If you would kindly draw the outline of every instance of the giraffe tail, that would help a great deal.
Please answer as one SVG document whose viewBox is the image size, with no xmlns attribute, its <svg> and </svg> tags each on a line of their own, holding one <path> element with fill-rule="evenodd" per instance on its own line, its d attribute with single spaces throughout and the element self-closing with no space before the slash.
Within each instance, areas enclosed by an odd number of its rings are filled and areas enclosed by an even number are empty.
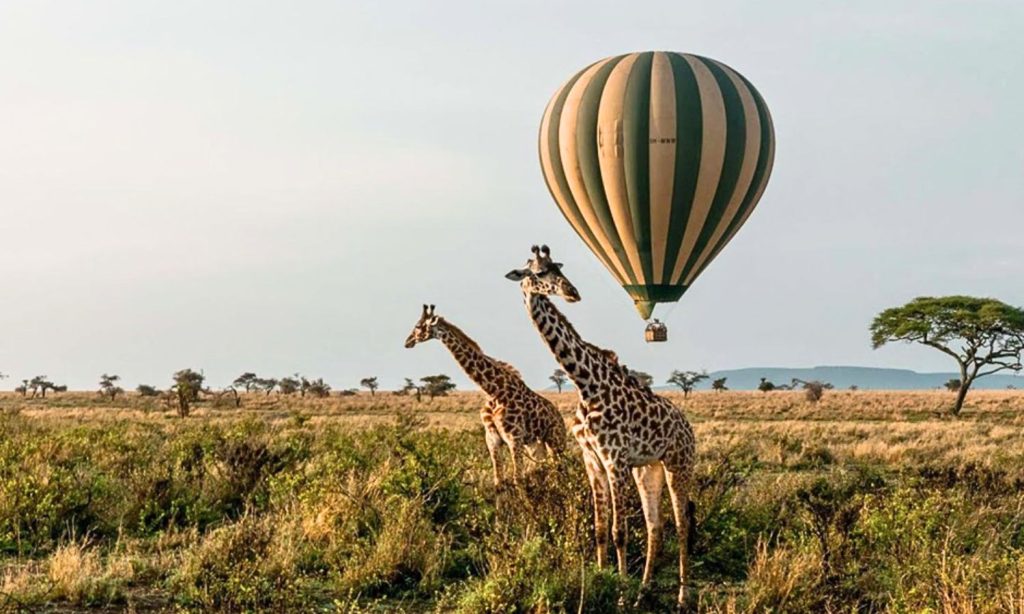
<svg viewBox="0 0 1024 614">
<path fill-rule="evenodd" d="M 687 503 L 686 513 L 687 519 L 687 549 L 689 555 L 693 553 L 695 541 L 697 536 L 696 517 L 696 506 L 694 501 L 691 498 Z"/>
</svg>

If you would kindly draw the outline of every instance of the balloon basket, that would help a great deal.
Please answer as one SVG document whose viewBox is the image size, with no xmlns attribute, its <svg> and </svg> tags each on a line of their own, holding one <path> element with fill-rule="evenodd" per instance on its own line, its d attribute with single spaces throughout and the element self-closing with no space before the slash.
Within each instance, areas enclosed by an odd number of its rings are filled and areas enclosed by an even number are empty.
<svg viewBox="0 0 1024 614">
<path fill-rule="evenodd" d="M 666 342 L 668 337 L 667 326 L 656 319 L 648 325 L 645 330 L 645 339 L 647 343 L 660 342 Z"/>
</svg>

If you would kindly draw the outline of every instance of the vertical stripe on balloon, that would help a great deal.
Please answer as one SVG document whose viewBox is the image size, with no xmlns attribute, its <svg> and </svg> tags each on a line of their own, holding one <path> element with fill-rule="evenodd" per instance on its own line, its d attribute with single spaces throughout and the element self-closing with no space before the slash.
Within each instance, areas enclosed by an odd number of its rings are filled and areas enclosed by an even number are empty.
<svg viewBox="0 0 1024 614">
<path fill-rule="evenodd" d="M 705 268 L 731 240 L 749 217 L 758 203 L 765 189 L 773 167 L 775 152 L 774 128 L 772 119 L 764 100 L 753 86 L 744 77 L 743 82 L 755 97 L 762 134 L 757 168 L 741 212 L 730 226 L 724 239 L 720 241 L 710 259 L 703 264 Z M 699 269 L 697 276 L 703 271 Z"/>
<path fill-rule="evenodd" d="M 741 212 L 741 207 L 748 192 L 756 170 L 761 138 L 761 129 L 755 100 L 751 92 L 739 78 L 734 71 L 723 65 L 715 63 L 727 76 L 738 95 L 741 103 L 741 113 L 745 124 L 744 147 L 741 158 L 741 164 L 735 184 L 725 208 L 714 227 L 711 235 L 703 247 L 693 266 L 688 268 L 688 272 L 683 281 L 685 285 L 691 285 L 698 272 L 703 269 L 729 227 Z"/>
<path fill-rule="evenodd" d="M 672 195 L 670 224 L 668 231 L 668 241 L 664 259 L 663 280 L 670 284 L 683 242 L 683 236 L 689 220 L 702 164 L 703 143 L 705 134 L 704 121 L 704 106 L 697 77 L 690 63 L 681 54 L 667 53 L 673 73 L 676 107 L 675 111 L 676 129 L 674 185 Z"/>
<path fill-rule="evenodd" d="M 639 275 L 643 284 L 654 284 L 650 224 L 651 212 L 649 162 L 650 146 L 651 76 L 653 52 L 640 53 L 629 75 L 624 95 L 623 112 L 623 159 L 629 208 L 635 245 L 639 253 Z"/>
<path fill-rule="evenodd" d="M 602 134 L 599 130 L 598 115 L 603 91 L 612 72 L 625 56 L 618 56 L 599 67 L 585 87 L 580 100 L 576 118 L 575 145 L 580 172 L 589 201 L 614 253 L 631 284 L 638 284 L 637 279 L 619 235 L 604 186 L 601 175 L 599 152 L 603 139 L 616 139 L 615 133 Z"/>
<path fill-rule="evenodd" d="M 679 284 L 686 264 L 690 260 L 712 208 L 719 185 L 725 160 L 728 135 L 725 102 L 718 82 L 708 66 L 695 56 L 683 55 L 684 59 L 689 63 L 697 80 L 702 109 L 703 135 L 698 179 L 681 245 L 670 280 L 671 284 Z"/>
<path fill-rule="evenodd" d="M 601 261 L 609 271 L 620 283 L 625 284 L 625 280 L 604 253 L 574 199 L 568 184 L 562 165 L 558 142 L 559 125 L 565 102 L 571 88 L 586 69 L 584 69 L 572 77 L 555 95 L 549 104 L 542 121 L 539 142 L 539 152 L 542 169 L 549 191 L 566 219 L 591 250 Z"/>
<path fill-rule="evenodd" d="M 627 185 L 624 116 L 627 86 L 639 54 L 632 54 L 625 57 L 611 70 L 601 92 L 597 112 L 597 147 L 599 176 L 617 236 L 628 261 L 629 269 L 638 284 L 645 284 L 631 211 Z"/>
<path fill-rule="evenodd" d="M 558 145 L 563 169 L 572 196 L 605 257 L 617 270 L 621 281 L 624 285 L 630 283 L 630 279 L 620 261 L 616 258 L 613 247 L 598 218 L 586 188 L 580 166 L 577 144 L 578 113 L 582 97 L 594 75 L 615 58 L 609 58 L 595 64 L 582 73 L 570 89 L 564 105 L 558 127 Z"/>
<path fill-rule="evenodd" d="M 672 197 L 675 180 L 675 163 L 677 142 L 675 82 L 670 61 L 666 53 L 658 52 L 653 55 L 650 79 L 649 138 L 648 164 L 649 168 L 650 216 L 650 247 L 652 256 L 653 278 L 649 283 L 659 284 L 666 283 L 664 272 L 665 257 L 672 211 Z"/>
</svg>

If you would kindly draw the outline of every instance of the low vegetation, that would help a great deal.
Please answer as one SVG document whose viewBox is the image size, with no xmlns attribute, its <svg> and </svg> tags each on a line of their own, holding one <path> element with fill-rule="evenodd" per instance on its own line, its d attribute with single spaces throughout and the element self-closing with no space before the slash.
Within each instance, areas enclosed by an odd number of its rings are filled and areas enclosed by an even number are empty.
<svg viewBox="0 0 1024 614">
<path fill-rule="evenodd" d="M 142 610 L 237 611 L 577 612 L 615 612 L 619 593 L 632 594 L 643 557 L 642 527 L 636 515 L 631 524 L 632 581 L 593 567 L 589 494 L 577 452 L 531 470 L 522 490 L 494 490 L 477 412 L 483 397 L 474 393 L 399 395 L 267 396 L 255 385 L 238 408 L 201 401 L 182 419 L 160 399 L 132 394 L 67 393 L 34 398 L 0 393 L 0 610 L 70 609 L 97 606 Z M 1024 482 L 1024 393 L 974 391 L 957 420 L 949 417 L 949 392 L 897 393 L 830 391 L 812 404 L 801 392 L 694 392 L 685 402 L 699 440 L 691 594 L 694 607 L 710 612 L 1007 612 L 1024 608 L 1024 517 L 1020 492 Z M 662 612 L 674 599 L 674 529 L 669 529 L 649 612 Z M 576 397 L 568 393 L 548 395 L 568 417 Z M 682 405 L 684 393 L 670 393 Z"/>
</svg>

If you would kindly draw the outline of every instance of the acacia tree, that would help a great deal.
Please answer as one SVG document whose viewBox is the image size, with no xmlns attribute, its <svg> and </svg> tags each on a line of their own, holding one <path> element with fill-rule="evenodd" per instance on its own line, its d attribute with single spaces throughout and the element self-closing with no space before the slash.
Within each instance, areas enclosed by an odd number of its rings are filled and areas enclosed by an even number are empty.
<svg viewBox="0 0 1024 614">
<path fill-rule="evenodd" d="M 728 388 L 726 386 L 727 377 L 721 377 L 713 380 L 712 385 L 712 389 L 718 392 L 728 391 Z"/>
<path fill-rule="evenodd" d="M 319 398 L 329 397 L 331 390 L 331 388 L 321 377 L 314 380 L 310 380 L 307 384 L 307 391 L 312 395 Z"/>
<path fill-rule="evenodd" d="M 765 393 L 772 391 L 776 389 L 776 385 L 765 377 L 761 377 L 758 387 L 758 390 Z"/>
<path fill-rule="evenodd" d="M 628 375 L 636 380 L 642 386 L 650 387 L 654 382 L 654 377 L 647 373 L 642 371 L 628 369 Z"/>
<path fill-rule="evenodd" d="M 367 388 L 371 392 L 371 396 L 375 396 L 375 392 L 379 386 L 377 376 L 367 377 L 360 380 L 360 386 Z"/>
<path fill-rule="evenodd" d="M 273 378 L 259 378 L 254 382 L 254 387 L 263 390 L 268 397 L 279 384 L 277 379 Z"/>
<path fill-rule="evenodd" d="M 568 380 L 567 378 L 567 374 L 564 370 L 560 369 L 555 369 L 551 376 L 549 378 L 555 385 L 559 393 L 561 393 Z"/>
<path fill-rule="evenodd" d="M 873 346 L 877 349 L 889 342 L 900 341 L 922 344 L 936 349 L 954 358 L 959 368 L 961 382 L 952 411 L 953 415 L 960 415 L 968 390 L 976 379 L 1005 370 L 1021 371 L 1021 356 L 1024 349 L 1024 310 L 1006 304 L 995 299 L 964 296 L 943 297 L 920 297 L 902 306 L 884 310 L 873 321 L 870 328 Z"/>
<path fill-rule="evenodd" d="M 50 381 L 45 375 L 36 376 L 30 380 L 24 382 L 25 389 L 32 392 L 32 399 L 38 393 L 41 398 L 45 398 L 48 390 L 56 392 L 63 392 L 67 390 L 67 386 L 57 385 Z"/>
<path fill-rule="evenodd" d="M 180 417 L 185 418 L 189 416 L 191 404 L 199 401 L 199 396 L 203 389 L 203 384 L 205 380 L 205 376 L 200 372 L 196 372 L 191 369 L 184 369 L 173 373 L 173 385 L 168 391 L 169 396 L 173 396 L 177 401 L 177 408 Z"/>
<path fill-rule="evenodd" d="M 233 381 L 232 386 L 236 388 L 244 388 L 246 393 L 250 393 L 257 387 L 260 380 L 254 372 L 245 372 L 239 376 Z"/>
<path fill-rule="evenodd" d="M 125 392 L 116 384 L 120 379 L 120 375 L 113 375 L 103 374 L 99 383 L 100 388 L 98 392 L 102 397 L 109 397 L 110 401 L 114 401 L 117 395 Z"/>
<path fill-rule="evenodd" d="M 300 390 L 301 383 L 296 374 L 296 377 L 286 377 L 282 378 L 277 382 L 278 390 L 282 395 L 289 396 Z"/>
<path fill-rule="evenodd" d="M 709 377 L 706 372 L 685 371 L 673 370 L 666 383 L 674 384 L 679 387 L 684 393 L 684 398 L 687 398 L 694 388 L 697 383 Z"/>
<path fill-rule="evenodd" d="M 442 374 L 427 376 L 420 378 L 423 383 L 422 390 L 432 399 L 437 396 L 447 396 L 448 392 L 455 389 L 456 385 L 450 380 L 449 376 Z"/>
<path fill-rule="evenodd" d="M 139 384 L 136 388 L 137 394 L 142 397 L 156 397 L 160 395 L 160 390 L 151 385 L 143 384 Z"/>
<path fill-rule="evenodd" d="M 417 402 L 421 401 L 421 397 L 423 390 L 423 386 L 417 385 L 413 379 L 409 378 L 405 378 L 405 384 L 399 392 L 402 394 L 414 393 Z"/>
</svg>

